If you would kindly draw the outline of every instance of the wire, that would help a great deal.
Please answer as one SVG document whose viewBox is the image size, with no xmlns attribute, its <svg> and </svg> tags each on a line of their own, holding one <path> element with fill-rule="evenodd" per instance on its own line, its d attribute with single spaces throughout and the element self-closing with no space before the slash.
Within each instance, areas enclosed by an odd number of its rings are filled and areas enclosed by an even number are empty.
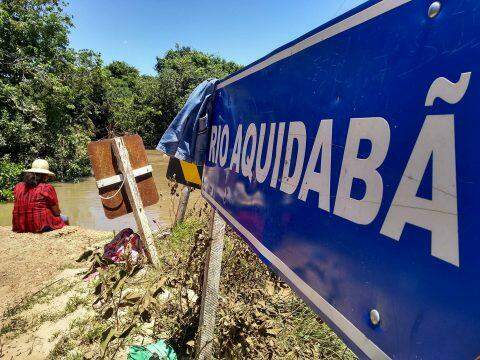
<svg viewBox="0 0 480 360">
<path fill-rule="evenodd" d="M 346 0 L 343 0 L 343 1 L 340 5 L 335 13 L 334 12 L 333 18 L 334 18 L 339 14 L 341 9 L 342 9 L 346 2 Z"/>
<path fill-rule="evenodd" d="M 124 175 L 122 182 L 120 186 L 115 192 L 115 193 L 109 196 L 106 196 L 106 197 L 99 194 L 99 197 L 104 200 L 107 200 L 111 199 L 117 195 L 121 190 L 124 184 L 125 180 L 125 176 Z"/>
</svg>

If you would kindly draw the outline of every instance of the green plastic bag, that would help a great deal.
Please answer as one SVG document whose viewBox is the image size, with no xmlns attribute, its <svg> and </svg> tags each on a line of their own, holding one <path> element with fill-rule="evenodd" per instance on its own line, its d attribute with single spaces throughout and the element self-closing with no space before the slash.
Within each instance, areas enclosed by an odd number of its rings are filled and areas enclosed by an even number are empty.
<svg viewBox="0 0 480 360">
<path fill-rule="evenodd" d="M 171 347 L 166 344 L 164 340 L 160 340 L 156 342 L 156 343 L 144 346 L 139 346 L 135 345 L 130 347 L 130 349 L 127 360 L 146 360 L 155 359 L 178 360 L 175 351 Z"/>
</svg>

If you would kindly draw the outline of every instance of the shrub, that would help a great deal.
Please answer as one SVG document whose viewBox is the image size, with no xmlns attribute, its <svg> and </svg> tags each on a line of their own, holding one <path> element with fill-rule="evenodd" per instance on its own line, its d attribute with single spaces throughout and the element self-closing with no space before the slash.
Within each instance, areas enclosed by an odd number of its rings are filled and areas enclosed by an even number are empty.
<svg viewBox="0 0 480 360">
<path fill-rule="evenodd" d="M 0 159 L 0 202 L 11 201 L 13 200 L 13 189 L 14 185 L 18 182 L 22 173 L 24 169 L 22 165 L 14 163 L 4 159 Z"/>
</svg>

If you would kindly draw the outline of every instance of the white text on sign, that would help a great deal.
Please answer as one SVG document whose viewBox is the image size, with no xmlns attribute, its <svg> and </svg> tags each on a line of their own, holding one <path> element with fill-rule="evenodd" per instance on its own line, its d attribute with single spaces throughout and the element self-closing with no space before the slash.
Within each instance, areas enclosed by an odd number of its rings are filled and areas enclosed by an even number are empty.
<svg viewBox="0 0 480 360">
<path fill-rule="evenodd" d="M 241 174 L 250 180 L 266 184 L 291 196 L 298 190 L 298 199 L 305 202 L 310 192 L 318 193 L 318 208 L 358 224 L 366 226 L 376 219 L 383 201 L 384 189 L 382 175 L 378 170 L 387 157 L 391 137 L 389 122 L 381 117 L 350 118 L 333 210 L 330 208 L 331 188 L 332 131 L 335 120 L 325 118 L 319 122 L 313 146 L 307 148 L 307 133 L 305 124 L 301 121 L 261 123 L 250 123 L 246 128 L 241 124 L 237 126 L 233 150 L 229 153 L 230 130 L 228 125 L 212 127 L 208 161 Z M 426 116 L 379 233 L 398 241 L 407 223 L 429 230 L 431 234 L 431 255 L 459 267 L 459 254 L 455 138 L 455 114 L 442 114 Z M 436 98 L 452 104 L 458 103 L 463 97 L 468 87 L 471 73 L 463 73 L 458 83 L 452 83 L 444 78 L 438 78 L 432 84 L 427 95 L 425 105 L 432 106 Z M 416 195 L 431 159 L 432 163 L 431 200 Z M 366 187 L 361 200 L 351 196 L 354 179 L 362 181 Z M 367 157 L 359 156 L 361 140 L 371 143 L 371 151 Z"/>
</svg>

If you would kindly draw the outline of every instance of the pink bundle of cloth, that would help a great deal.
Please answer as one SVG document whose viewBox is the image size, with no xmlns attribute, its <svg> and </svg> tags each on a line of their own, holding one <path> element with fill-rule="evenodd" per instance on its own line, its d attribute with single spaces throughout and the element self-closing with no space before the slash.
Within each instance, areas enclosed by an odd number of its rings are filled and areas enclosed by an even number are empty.
<svg viewBox="0 0 480 360">
<path fill-rule="evenodd" d="M 118 233 L 114 238 L 114 239 L 104 246 L 104 252 L 103 257 L 111 260 L 116 263 L 126 261 L 127 259 L 131 262 L 137 262 L 140 255 L 144 257 L 145 253 L 141 245 L 141 241 L 139 235 L 129 228 L 125 228 Z"/>
</svg>

